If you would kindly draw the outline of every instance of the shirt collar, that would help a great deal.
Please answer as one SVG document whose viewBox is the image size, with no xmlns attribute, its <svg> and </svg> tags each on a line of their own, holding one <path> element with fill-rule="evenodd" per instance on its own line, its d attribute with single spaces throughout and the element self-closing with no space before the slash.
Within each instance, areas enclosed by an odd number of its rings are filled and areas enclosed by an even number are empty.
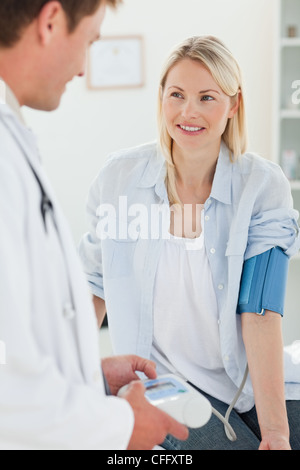
<svg viewBox="0 0 300 470">
<path fill-rule="evenodd" d="M 5 89 L 5 101 L 7 105 L 14 113 L 18 118 L 23 125 L 25 125 L 25 122 L 21 112 L 21 108 L 19 103 L 15 95 L 8 85 L 0 78 L 0 80 L 4 83 Z"/>
<path fill-rule="evenodd" d="M 231 189 L 232 185 L 232 180 L 233 164 L 230 158 L 230 153 L 228 148 L 224 142 L 222 141 L 218 160 L 211 193 L 210 197 L 220 201 L 225 204 L 231 204 L 232 200 L 232 193 Z"/>
<path fill-rule="evenodd" d="M 138 187 L 143 188 L 149 188 L 154 186 L 159 183 L 163 180 L 164 181 L 166 174 L 166 163 L 165 159 L 157 146 L 157 150 L 151 156 L 147 164 L 147 165 L 138 185 Z"/>
<path fill-rule="evenodd" d="M 232 200 L 231 186 L 232 178 L 233 164 L 230 159 L 230 153 L 225 143 L 222 141 L 212 188 L 210 197 L 220 201 L 225 204 L 231 204 Z M 156 187 L 156 192 L 162 195 L 164 192 L 162 187 L 165 183 L 166 171 L 166 162 L 164 157 L 157 147 L 157 152 L 152 155 L 140 180 L 138 187 L 145 188 Z"/>
</svg>

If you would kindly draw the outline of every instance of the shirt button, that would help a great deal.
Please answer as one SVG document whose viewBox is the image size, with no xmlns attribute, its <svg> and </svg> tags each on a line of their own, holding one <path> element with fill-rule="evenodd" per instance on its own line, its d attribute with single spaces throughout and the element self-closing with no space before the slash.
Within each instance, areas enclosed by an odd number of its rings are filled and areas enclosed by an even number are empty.
<svg viewBox="0 0 300 470">
<path fill-rule="evenodd" d="M 210 252 L 211 254 L 215 254 L 216 252 L 217 251 L 213 248 L 211 248 Z"/>
<path fill-rule="evenodd" d="M 223 290 L 224 289 L 224 285 L 223 284 L 219 284 L 218 287 L 219 290 Z"/>
<path fill-rule="evenodd" d="M 205 217 L 205 221 L 209 221 L 210 219 L 210 218 L 207 214 Z"/>
<path fill-rule="evenodd" d="M 227 356 L 224 356 L 224 361 L 228 362 L 230 360 L 229 356 L 225 355 Z"/>
</svg>

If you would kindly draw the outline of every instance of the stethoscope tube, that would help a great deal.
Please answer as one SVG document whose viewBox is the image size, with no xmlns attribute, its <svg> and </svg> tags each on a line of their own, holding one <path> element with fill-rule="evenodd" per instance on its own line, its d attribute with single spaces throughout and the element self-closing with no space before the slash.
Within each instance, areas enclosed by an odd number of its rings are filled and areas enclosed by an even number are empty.
<svg viewBox="0 0 300 470">
<path fill-rule="evenodd" d="M 56 221 L 55 212 L 53 204 L 46 191 L 41 181 L 28 156 L 22 146 L 17 135 L 13 131 L 5 121 L 4 118 L 2 121 L 5 126 L 19 147 L 26 161 L 29 166 L 40 189 L 41 194 L 41 198 L 40 209 L 45 231 L 48 235 L 47 224 L 47 214 L 51 215 L 52 220 L 55 230 L 56 231 L 64 260 L 68 282 L 68 286 L 70 301 L 65 304 L 64 309 L 64 314 L 65 318 L 70 320 L 74 318 L 76 313 L 74 295 L 71 280 L 70 270 L 59 229 Z"/>
<path fill-rule="evenodd" d="M 42 218 L 44 225 L 45 231 L 47 234 L 47 223 L 46 219 L 49 212 L 50 214 L 51 212 L 54 225 L 59 237 L 60 238 L 55 218 L 53 205 L 44 188 L 35 170 L 26 155 L 25 156 L 26 160 L 28 164 L 31 169 L 33 174 L 40 189 L 41 193 L 41 202 L 40 206 Z"/>
<path fill-rule="evenodd" d="M 52 222 L 55 228 L 58 238 L 66 269 L 68 281 L 69 296 L 71 301 L 65 304 L 64 309 L 64 314 L 65 318 L 70 320 L 73 319 L 76 313 L 75 308 L 75 303 L 69 268 L 68 262 L 66 257 L 64 248 L 58 226 L 56 220 L 55 213 L 53 205 L 42 184 L 41 181 L 31 163 L 25 154 L 25 157 L 30 167 L 39 187 L 41 191 L 41 201 L 40 206 L 41 214 L 44 225 L 45 232 L 48 233 L 47 226 L 47 214 L 51 215 Z"/>
<path fill-rule="evenodd" d="M 40 189 L 41 197 L 40 209 L 45 231 L 48 235 L 47 224 L 47 214 L 51 215 L 52 220 L 59 242 L 65 265 L 68 282 L 68 286 L 70 301 L 64 305 L 64 317 L 69 320 L 72 320 L 76 314 L 74 294 L 71 279 L 70 269 L 64 248 L 59 228 L 57 223 L 53 204 L 46 191 L 41 181 L 28 156 L 24 150 L 17 136 L 3 119 L 3 123 L 18 145 L 25 159 L 29 166 Z M 110 388 L 102 370 L 105 390 L 106 395 L 111 395 Z"/>
</svg>

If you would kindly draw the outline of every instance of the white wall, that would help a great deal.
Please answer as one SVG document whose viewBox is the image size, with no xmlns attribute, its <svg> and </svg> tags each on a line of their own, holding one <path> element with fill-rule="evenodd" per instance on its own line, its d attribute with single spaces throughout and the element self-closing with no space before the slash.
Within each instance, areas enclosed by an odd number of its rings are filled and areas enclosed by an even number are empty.
<svg viewBox="0 0 300 470">
<path fill-rule="evenodd" d="M 108 91 L 88 91 L 85 79 L 76 78 L 70 85 L 59 110 L 49 114 L 24 109 L 25 119 L 38 135 L 42 158 L 60 199 L 71 226 L 76 244 L 86 230 L 85 211 L 85 202 L 90 184 L 100 169 L 108 153 L 115 150 L 156 139 L 156 101 L 158 84 L 161 67 L 171 48 L 185 38 L 193 35 L 212 34 L 220 37 L 228 46 L 237 58 L 244 72 L 246 86 L 251 149 L 256 151 L 267 157 L 271 157 L 271 132 L 274 10 L 276 2 L 271 0 L 124 0 L 124 4 L 117 13 L 109 11 L 102 29 L 102 35 L 142 34 L 145 40 L 146 85 L 143 89 Z"/>
</svg>

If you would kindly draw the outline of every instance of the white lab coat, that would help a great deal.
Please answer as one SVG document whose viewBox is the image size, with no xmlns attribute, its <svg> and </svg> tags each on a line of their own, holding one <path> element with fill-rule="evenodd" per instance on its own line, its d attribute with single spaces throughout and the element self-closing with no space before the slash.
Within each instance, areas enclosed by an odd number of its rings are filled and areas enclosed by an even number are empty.
<svg viewBox="0 0 300 470">
<path fill-rule="evenodd" d="M 6 365 L 0 365 L 0 449 L 126 449 L 131 435 L 134 421 L 132 409 L 125 400 L 105 396 L 103 381 L 100 365 L 96 320 L 90 296 L 73 241 L 52 189 L 41 166 L 34 138 L 30 131 L 22 125 L 17 116 L 7 105 L 0 105 L 0 340 L 6 345 Z M 30 167 L 24 156 L 24 151 L 34 168 L 54 206 L 57 223 L 70 274 L 76 312 L 74 317 L 66 316 L 65 305 L 71 301 L 66 268 L 57 232 L 49 219 L 46 233 L 40 209 L 41 191 Z"/>
</svg>

